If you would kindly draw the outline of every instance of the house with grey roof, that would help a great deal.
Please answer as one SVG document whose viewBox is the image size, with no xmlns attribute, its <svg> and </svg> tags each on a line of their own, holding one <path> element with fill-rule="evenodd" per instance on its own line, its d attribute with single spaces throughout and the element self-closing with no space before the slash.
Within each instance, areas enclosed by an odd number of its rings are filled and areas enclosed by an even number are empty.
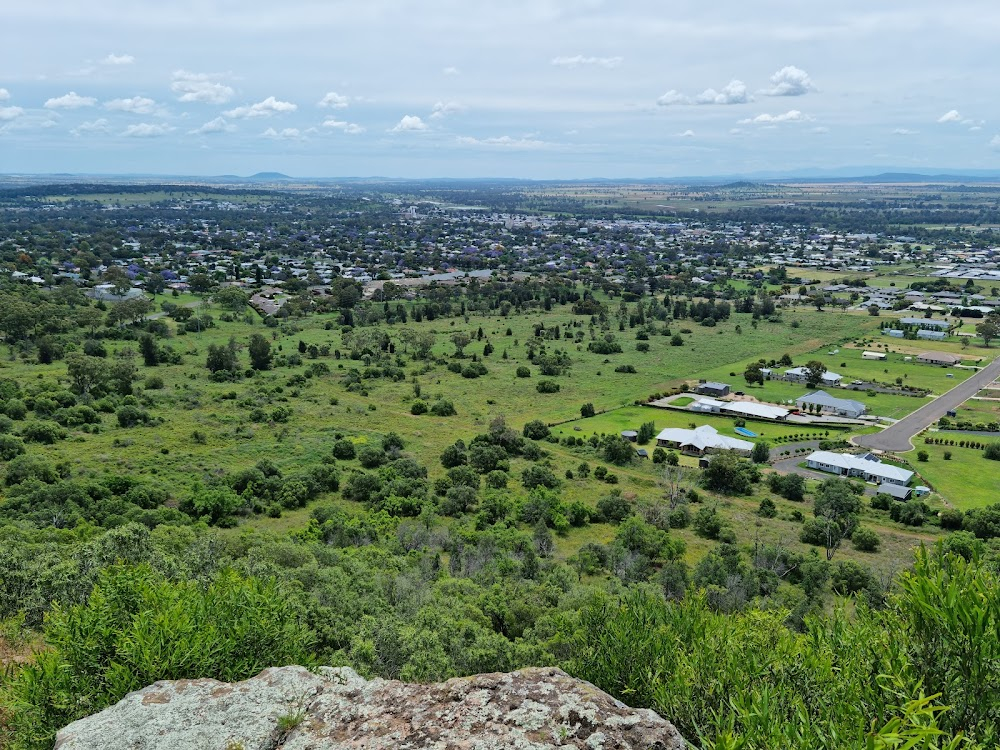
<svg viewBox="0 0 1000 750">
<path fill-rule="evenodd" d="M 939 320 L 927 318 L 922 318 L 904 317 L 899 321 L 902 325 L 911 326 L 924 329 L 948 330 L 952 325 L 946 320 Z"/>
<path fill-rule="evenodd" d="M 819 409 L 820 413 L 833 415 L 852 419 L 856 419 L 866 413 L 866 405 L 856 400 L 837 398 L 821 390 L 804 395 L 796 400 L 797 407 L 801 410 L 806 411 Z"/>
<path fill-rule="evenodd" d="M 809 468 L 846 477 L 859 477 L 868 482 L 873 482 L 882 485 L 897 485 L 905 488 L 914 477 L 914 472 L 889 464 L 883 463 L 871 455 L 861 456 L 823 451 L 817 451 L 807 456 L 806 463 Z"/>
</svg>

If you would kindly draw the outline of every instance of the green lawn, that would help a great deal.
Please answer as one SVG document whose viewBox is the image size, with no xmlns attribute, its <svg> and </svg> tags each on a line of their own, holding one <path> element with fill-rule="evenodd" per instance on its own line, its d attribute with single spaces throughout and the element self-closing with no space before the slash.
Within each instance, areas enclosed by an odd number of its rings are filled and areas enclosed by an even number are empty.
<svg viewBox="0 0 1000 750">
<path fill-rule="evenodd" d="M 1000 502 L 1000 465 L 982 457 L 982 451 L 974 449 L 923 444 L 918 438 L 915 442 L 917 450 L 907 454 L 907 458 L 913 456 L 912 468 L 917 470 L 945 500 L 955 507 L 965 510 Z M 930 459 L 926 462 L 917 462 L 915 453 L 921 450 L 927 451 Z M 945 451 L 951 451 L 951 460 L 944 460 Z"/>
<path fill-rule="evenodd" d="M 653 422 L 657 432 L 667 427 L 688 429 L 692 426 L 710 425 L 724 435 L 754 441 L 735 432 L 735 419 L 722 416 L 698 414 L 682 410 L 664 409 L 653 407 L 634 406 L 619 409 L 584 419 L 579 419 L 553 428 L 553 432 L 561 437 L 571 435 L 585 438 L 595 434 L 617 434 L 623 430 L 636 430 L 644 422 Z M 804 425 L 748 421 L 746 427 L 756 433 L 760 439 L 769 440 L 782 437 L 802 436 L 802 439 L 825 439 L 828 434 L 835 437 L 846 433 L 833 430 L 811 428 Z M 651 443 L 647 448 L 651 450 L 655 445 Z"/>
</svg>

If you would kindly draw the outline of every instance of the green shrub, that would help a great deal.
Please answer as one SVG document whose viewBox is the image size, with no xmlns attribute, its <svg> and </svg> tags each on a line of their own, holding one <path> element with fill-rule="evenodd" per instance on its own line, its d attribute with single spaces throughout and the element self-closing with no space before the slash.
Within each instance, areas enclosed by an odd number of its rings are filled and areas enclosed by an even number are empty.
<svg viewBox="0 0 1000 750">
<path fill-rule="evenodd" d="M 258 674 L 264 668 L 280 664 L 311 664 L 312 633 L 303 625 L 296 600 L 275 583 L 223 572 L 210 583 L 167 581 L 147 567 L 116 567 L 103 572 L 86 603 L 54 609 L 44 624 L 46 648 L 21 670 L 8 686 L 15 706 L 11 722 L 19 742 L 29 750 L 52 747 L 56 731 L 72 721 L 116 703 L 128 693 L 159 681 L 210 676 L 223 681 L 239 681 Z"/>
<path fill-rule="evenodd" d="M 881 541 L 877 533 L 870 529 L 866 528 L 857 528 L 853 533 L 851 539 L 852 545 L 856 550 L 866 552 L 876 552 L 880 549 Z"/>
</svg>

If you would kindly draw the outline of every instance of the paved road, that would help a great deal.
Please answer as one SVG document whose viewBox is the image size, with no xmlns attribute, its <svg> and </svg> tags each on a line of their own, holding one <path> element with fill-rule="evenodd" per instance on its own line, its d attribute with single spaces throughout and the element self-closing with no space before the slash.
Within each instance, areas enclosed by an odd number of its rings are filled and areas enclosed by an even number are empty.
<svg viewBox="0 0 1000 750">
<path fill-rule="evenodd" d="M 948 410 L 956 409 L 963 403 L 987 385 L 1000 377 L 1000 357 L 966 380 L 893 425 L 878 433 L 859 437 L 857 443 L 867 448 L 898 452 L 910 450 L 912 446 L 910 441 L 912 437 L 946 414 Z"/>
</svg>

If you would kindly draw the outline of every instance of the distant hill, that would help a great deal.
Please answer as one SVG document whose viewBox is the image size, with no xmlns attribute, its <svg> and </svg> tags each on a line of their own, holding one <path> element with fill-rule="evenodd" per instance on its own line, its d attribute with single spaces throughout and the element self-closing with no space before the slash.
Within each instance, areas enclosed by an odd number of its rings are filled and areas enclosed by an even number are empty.
<svg viewBox="0 0 1000 750">
<path fill-rule="evenodd" d="M 254 180 L 292 180 L 294 178 L 279 172 L 259 172 L 252 175 L 247 179 Z"/>
</svg>

